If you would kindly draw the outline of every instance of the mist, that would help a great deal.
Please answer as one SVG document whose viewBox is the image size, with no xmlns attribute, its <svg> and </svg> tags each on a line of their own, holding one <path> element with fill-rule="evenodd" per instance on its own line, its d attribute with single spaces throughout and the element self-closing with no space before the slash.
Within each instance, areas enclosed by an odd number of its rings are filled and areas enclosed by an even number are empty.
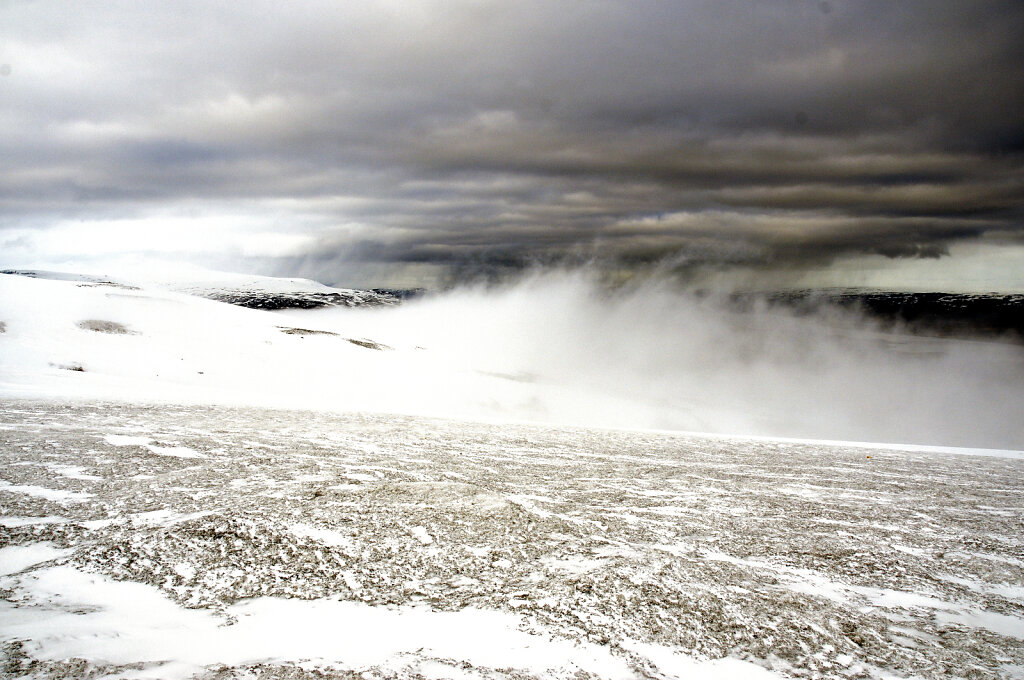
<svg viewBox="0 0 1024 680">
<path fill-rule="evenodd" d="M 856 311 L 822 307 L 807 315 L 764 305 L 742 312 L 725 303 L 725 294 L 698 295 L 667 277 L 652 276 L 632 285 L 611 288 L 590 271 L 540 271 L 500 285 L 470 285 L 414 300 L 396 308 L 372 310 L 331 309 L 290 313 L 310 323 L 383 342 L 415 357 L 405 374 L 393 383 L 400 392 L 394 402 L 439 415 L 589 426 L 679 430 L 729 434 L 999 448 L 1024 448 L 1019 414 L 1024 412 L 1024 354 L 1018 345 L 988 341 L 921 337 L 896 329 L 884 329 Z"/>
</svg>

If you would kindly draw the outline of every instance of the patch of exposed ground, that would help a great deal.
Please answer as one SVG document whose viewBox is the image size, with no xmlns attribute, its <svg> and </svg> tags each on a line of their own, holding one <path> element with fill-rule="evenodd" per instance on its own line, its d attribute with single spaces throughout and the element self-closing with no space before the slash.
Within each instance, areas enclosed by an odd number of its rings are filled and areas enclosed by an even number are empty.
<svg viewBox="0 0 1024 680">
<path fill-rule="evenodd" d="M 1024 460 L 663 434 L 473 424 L 395 416 L 334 415 L 248 409 L 61 405 L 8 401 L 0 412 L 0 547 L 46 545 L 60 557 L 4 579 L 0 598 L 16 605 L 24 600 L 21 579 L 49 564 L 66 564 L 122 580 L 151 584 L 185 607 L 222 612 L 230 626 L 229 606 L 252 597 L 338 598 L 386 608 L 420 603 L 438 611 L 497 610 L 517 615 L 525 630 L 603 646 L 642 677 L 661 677 L 657 660 L 644 652 L 647 643 L 706 658 L 737 656 L 796 677 L 1008 678 L 1024 658 Z M 373 668 L 306 669 L 269 663 L 208 668 L 203 678 L 418 677 L 416 673 Z M 73 659 L 43 661 L 32 656 L 32 645 L 6 641 L 6 674 L 47 678 L 121 672 Z M 511 669 L 471 668 L 478 678 L 530 677 Z"/>
<path fill-rule="evenodd" d="M 137 332 L 131 330 L 126 326 L 118 322 L 106 320 L 89 319 L 80 321 L 77 324 L 80 329 L 107 334 L 137 334 Z"/>
<path fill-rule="evenodd" d="M 84 372 L 85 370 L 82 364 L 78 363 L 56 364 L 51 363 L 50 366 L 65 370 L 76 372 Z"/>
<path fill-rule="evenodd" d="M 309 335 L 337 336 L 338 334 L 333 332 L 320 330 L 279 326 L 278 328 L 285 334 L 304 336 Z"/>
<path fill-rule="evenodd" d="M 138 291 L 142 289 L 137 286 L 124 284 L 111 281 L 107 281 L 97 281 L 77 284 L 78 287 L 108 287 L 131 291 Z"/>
<path fill-rule="evenodd" d="M 300 328 L 277 326 L 282 332 L 290 335 L 305 336 L 339 336 L 335 332 L 320 330 Z M 371 340 L 365 339 L 360 339 L 344 338 L 347 342 L 364 348 L 381 351 L 389 351 L 393 349 L 388 345 Z"/>
<path fill-rule="evenodd" d="M 389 345 L 366 339 L 356 339 L 348 338 L 346 339 L 349 343 L 369 349 L 381 351 L 389 351 L 393 349 Z"/>
<path fill-rule="evenodd" d="M 396 305 L 402 300 L 393 293 L 361 290 L 337 289 L 325 292 L 261 290 L 257 288 L 238 289 L 226 288 L 186 288 L 183 292 L 243 307 L 268 310 L 289 309 L 311 309 L 336 306 L 355 307 Z"/>
</svg>

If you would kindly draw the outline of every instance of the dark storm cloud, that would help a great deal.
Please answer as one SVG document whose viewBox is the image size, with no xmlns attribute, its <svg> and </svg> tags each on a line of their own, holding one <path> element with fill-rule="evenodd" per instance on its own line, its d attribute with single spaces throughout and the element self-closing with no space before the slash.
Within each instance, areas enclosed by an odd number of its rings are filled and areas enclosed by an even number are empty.
<svg viewBox="0 0 1024 680">
<path fill-rule="evenodd" d="M 674 257 L 681 262 L 825 261 L 849 253 L 877 253 L 892 257 L 938 257 L 951 243 L 994 233 L 1020 242 L 1024 212 L 1024 48 L 1024 4 L 1013 1 L 724 2 L 720 1 L 407 2 L 381 1 L 360 3 L 107 3 L 5 2 L 0 5 L 0 75 L 1 227 L 37 225 L 61 218 L 113 219 L 174 209 L 178 205 L 235 205 L 258 214 L 268 200 L 282 206 L 290 229 L 312 234 L 305 257 L 319 261 L 478 263 L 512 266 L 540 259 L 612 257 L 628 263 Z"/>
</svg>

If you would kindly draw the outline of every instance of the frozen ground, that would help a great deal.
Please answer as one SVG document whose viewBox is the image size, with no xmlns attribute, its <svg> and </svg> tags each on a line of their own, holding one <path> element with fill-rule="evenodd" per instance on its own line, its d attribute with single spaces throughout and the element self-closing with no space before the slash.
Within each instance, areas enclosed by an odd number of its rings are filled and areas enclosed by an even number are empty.
<svg viewBox="0 0 1024 680">
<path fill-rule="evenodd" d="M 0 404 L 0 634 L 7 677 L 402 678 L 924 677 L 1024 678 L 1024 458 L 1010 453 L 986 456 L 719 437 L 482 424 L 387 415 L 342 415 L 249 408 L 92 404 L 8 399 Z"/>
</svg>

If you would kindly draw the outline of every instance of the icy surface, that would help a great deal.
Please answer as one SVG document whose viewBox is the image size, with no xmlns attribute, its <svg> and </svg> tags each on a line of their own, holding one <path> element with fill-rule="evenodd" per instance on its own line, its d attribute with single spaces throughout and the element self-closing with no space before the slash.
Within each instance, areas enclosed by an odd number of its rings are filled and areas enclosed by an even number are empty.
<svg viewBox="0 0 1024 680">
<path fill-rule="evenodd" d="M 7 677 L 301 678 L 762 677 L 1014 677 L 1024 665 L 1024 463 L 1019 457 L 683 435 L 481 424 L 384 415 L 342 415 L 261 409 L 5 401 L 0 406 L 3 484 L 0 491 L 0 631 Z M 201 457 L 154 455 L 152 447 L 191 451 Z"/>
</svg>

